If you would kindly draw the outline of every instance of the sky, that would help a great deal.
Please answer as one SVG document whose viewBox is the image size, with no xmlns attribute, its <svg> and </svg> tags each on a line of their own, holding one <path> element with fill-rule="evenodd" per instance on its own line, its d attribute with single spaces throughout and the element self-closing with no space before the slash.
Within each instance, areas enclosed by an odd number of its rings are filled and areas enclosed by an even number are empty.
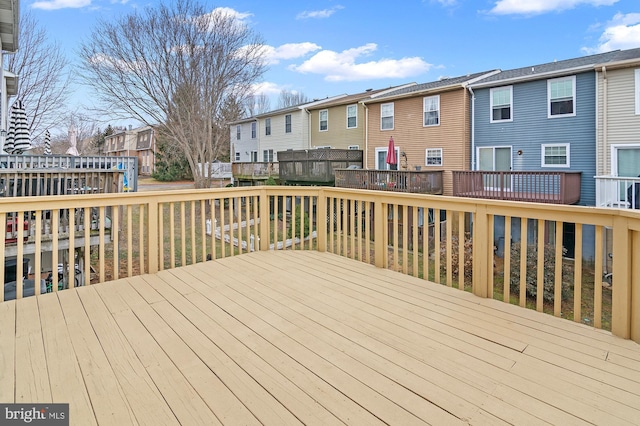
<svg viewBox="0 0 640 426">
<path fill-rule="evenodd" d="M 281 90 L 300 92 L 312 100 L 344 94 L 354 94 L 370 89 L 380 89 L 413 82 L 422 83 L 488 70 L 517 68 L 614 50 L 640 47 L 640 0 L 403 0 L 395 2 L 332 0 L 298 1 L 294 2 L 237 0 L 214 2 L 199 0 L 211 9 L 222 8 L 244 22 L 265 40 L 269 67 L 256 89 L 270 97 L 272 110 L 277 107 L 277 97 Z M 155 5 L 157 1 L 117 0 L 21 0 L 21 8 L 30 10 L 52 39 L 58 42 L 73 65 L 81 41 L 97 30 L 96 19 L 116 17 Z M 84 88 L 76 90 L 70 101 L 80 107 L 91 98 L 91 92 Z"/>
</svg>

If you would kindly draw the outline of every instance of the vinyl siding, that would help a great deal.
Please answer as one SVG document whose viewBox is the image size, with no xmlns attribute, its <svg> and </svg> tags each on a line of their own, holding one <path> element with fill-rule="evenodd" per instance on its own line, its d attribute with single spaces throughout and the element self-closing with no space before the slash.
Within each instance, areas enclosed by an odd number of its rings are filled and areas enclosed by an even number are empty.
<svg viewBox="0 0 640 426">
<path fill-rule="evenodd" d="M 357 104 L 357 128 L 347 129 L 347 117 L 346 113 L 347 105 L 342 105 L 326 108 L 328 111 L 328 131 L 319 131 L 319 112 L 324 109 L 311 110 L 311 147 L 324 146 L 330 146 L 335 149 L 346 149 L 351 145 L 358 145 L 360 149 L 364 149 L 365 139 L 365 116 L 364 107 L 356 101 L 349 105 Z"/>
<path fill-rule="evenodd" d="M 595 182 L 594 177 L 596 170 L 595 141 L 596 137 L 595 120 L 595 72 L 576 74 L 576 85 L 575 116 L 548 118 L 547 95 L 547 78 L 513 85 L 513 121 L 490 123 L 490 88 L 475 89 L 475 147 L 502 146 L 512 146 L 512 170 L 517 171 L 536 171 L 543 170 L 582 171 L 580 205 L 595 205 Z M 560 168 L 542 167 L 541 144 L 570 143 L 570 168 Z M 516 154 L 521 149 L 522 155 Z"/>
<path fill-rule="evenodd" d="M 241 123 L 241 140 L 236 139 L 236 125 L 230 125 L 230 136 L 231 146 L 230 153 L 232 162 L 235 162 L 235 153 L 240 151 L 240 158 L 239 162 L 251 162 L 251 151 L 255 151 L 258 150 L 258 138 L 260 134 L 260 127 L 257 123 L 257 131 L 256 138 L 252 139 L 251 136 L 251 122 Z"/>
<path fill-rule="evenodd" d="M 625 68 L 616 70 L 607 71 L 607 98 L 605 99 L 602 73 L 598 72 L 598 99 L 599 103 L 598 114 L 598 150 L 599 156 L 598 169 L 598 175 L 607 175 L 612 172 L 611 153 L 611 145 L 631 144 L 640 145 L 640 115 L 635 114 L 635 68 Z M 606 102 L 607 117 L 606 130 L 604 123 L 605 103 Z M 604 137 L 606 132 L 606 143 Z"/>
<path fill-rule="evenodd" d="M 415 166 L 419 166 L 424 170 L 444 170 L 443 179 L 443 195 L 452 195 L 452 170 L 468 170 L 470 165 L 469 101 L 467 91 L 461 88 L 459 89 L 440 93 L 440 125 L 423 127 L 423 94 L 414 97 L 379 103 L 369 104 L 367 166 L 370 170 L 375 168 L 375 148 L 387 148 L 390 136 L 393 136 L 396 147 L 407 155 L 408 169 L 415 170 Z M 394 102 L 394 130 L 380 130 L 380 104 Z M 443 148 L 443 166 L 426 166 L 426 148 Z"/>
<path fill-rule="evenodd" d="M 259 161 L 262 161 L 262 154 L 264 150 L 274 149 L 274 161 L 278 161 L 275 153 L 289 149 L 304 149 L 309 148 L 309 130 L 307 113 L 301 110 L 288 113 L 271 117 L 271 135 L 265 136 L 265 118 L 260 118 L 258 127 L 260 128 L 259 141 Z M 285 115 L 291 114 L 292 118 L 291 133 L 285 133 Z"/>
</svg>

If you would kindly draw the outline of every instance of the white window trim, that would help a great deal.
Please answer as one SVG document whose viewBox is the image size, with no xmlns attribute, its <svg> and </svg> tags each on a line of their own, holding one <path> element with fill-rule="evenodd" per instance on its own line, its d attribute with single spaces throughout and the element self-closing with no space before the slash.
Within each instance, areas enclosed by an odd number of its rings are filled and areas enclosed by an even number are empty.
<svg viewBox="0 0 640 426">
<path fill-rule="evenodd" d="M 547 80 L 547 106 L 548 118 L 554 118 L 571 117 L 576 116 L 577 109 L 576 86 L 576 76 L 570 76 L 566 77 L 562 77 Z M 570 79 L 572 80 L 573 112 L 570 114 L 563 114 L 551 115 L 551 83 L 555 81 L 565 80 Z"/>
<path fill-rule="evenodd" d="M 358 126 L 358 104 L 350 104 L 352 105 L 347 105 L 346 110 L 346 128 L 349 129 L 356 129 Z M 355 107 L 356 114 L 355 115 L 355 122 L 356 122 L 355 126 L 349 126 L 349 107 Z"/>
<path fill-rule="evenodd" d="M 512 122 L 514 113 L 513 102 L 513 86 L 503 86 L 501 87 L 491 88 L 490 91 L 490 123 L 497 123 Z M 510 118 L 508 119 L 494 120 L 493 117 L 493 91 L 500 89 L 506 89 L 509 88 L 510 100 L 510 107 L 511 111 Z"/>
<path fill-rule="evenodd" d="M 272 134 L 272 125 L 271 118 L 267 118 L 266 120 L 265 118 L 265 136 L 271 136 Z"/>
<path fill-rule="evenodd" d="M 379 158 L 379 152 L 388 152 L 388 146 L 384 147 L 376 147 L 375 150 L 375 166 L 376 170 L 389 170 L 388 166 L 386 162 L 382 164 L 383 168 L 382 168 L 378 162 Z M 400 160 L 400 148 L 399 146 L 395 146 L 396 154 L 399 162 Z M 385 157 L 386 159 L 386 154 Z"/>
<path fill-rule="evenodd" d="M 256 139 L 257 137 L 258 129 L 257 124 L 256 122 L 252 122 L 251 125 L 251 137 L 252 139 Z"/>
<path fill-rule="evenodd" d="M 241 160 L 241 152 L 237 151 L 239 152 L 235 152 L 235 160 L 236 162 L 240 162 Z"/>
<path fill-rule="evenodd" d="M 550 168 L 570 168 L 570 143 L 554 143 L 552 144 L 541 144 L 541 167 Z M 545 164 L 545 147 L 559 147 L 561 146 L 566 147 L 566 154 L 567 160 L 566 164 Z"/>
<path fill-rule="evenodd" d="M 612 144 L 610 148 L 611 150 L 610 162 L 611 166 L 611 175 L 618 177 L 617 151 L 620 149 L 640 149 L 640 144 Z"/>
<path fill-rule="evenodd" d="M 287 134 L 292 133 L 293 127 L 293 123 L 292 114 L 286 114 L 284 117 L 284 133 Z M 290 127 L 289 131 L 287 131 L 287 117 L 289 117 L 290 123 L 289 125 Z"/>
<path fill-rule="evenodd" d="M 241 125 L 236 125 L 236 140 L 241 140 Z"/>
<path fill-rule="evenodd" d="M 635 69 L 635 113 L 636 115 L 640 115 L 640 69 Z"/>
<path fill-rule="evenodd" d="M 392 101 L 391 103 L 387 103 L 381 104 L 380 109 L 380 130 L 383 131 L 390 131 L 394 130 L 395 124 L 395 109 L 394 104 Z M 382 126 L 383 120 L 382 111 L 382 107 L 386 105 L 391 105 L 392 113 L 392 114 L 393 115 L 387 116 L 392 118 L 393 124 L 391 128 L 385 129 Z"/>
<path fill-rule="evenodd" d="M 423 116 L 422 114 L 423 127 L 436 127 L 440 125 L 441 121 L 441 112 L 440 95 L 435 95 L 433 96 L 429 96 L 423 97 Z M 437 98 L 438 102 L 438 107 L 437 111 L 438 113 L 438 123 L 436 124 L 425 124 L 424 114 L 428 111 L 425 111 L 425 100 L 430 98 Z"/>
<path fill-rule="evenodd" d="M 425 151 L 425 166 L 428 167 L 442 167 L 444 164 L 443 153 L 443 149 L 441 148 L 426 148 Z M 428 151 L 439 151 L 440 153 L 440 158 L 441 164 L 436 165 L 432 164 L 428 164 Z"/>
<path fill-rule="evenodd" d="M 329 111 L 328 109 L 324 109 L 319 111 L 319 126 L 318 128 L 319 132 L 327 132 L 329 129 L 329 119 L 328 114 L 329 116 Z M 326 129 L 323 130 L 322 127 L 322 122 L 323 120 L 321 119 L 323 111 L 324 112 L 326 112 Z"/>
</svg>

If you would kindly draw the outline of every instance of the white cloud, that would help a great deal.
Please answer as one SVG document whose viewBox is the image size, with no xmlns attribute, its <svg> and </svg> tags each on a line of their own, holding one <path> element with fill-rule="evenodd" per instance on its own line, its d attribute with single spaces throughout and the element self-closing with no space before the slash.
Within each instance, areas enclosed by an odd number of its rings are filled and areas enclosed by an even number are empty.
<svg viewBox="0 0 640 426">
<path fill-rule="evenodd" d="M 605 27 L 605 29 L 599 39 L 599 44 L 595 47 L 586 47 L 581 50 L 589 54 L 600 53 L 620 49 L 640 48 L 640 13 L 635 13 L 625 14 L 617 13 L 613 18 Z"/>
<path fill-rule="evenodd" d="M 218 7 L 213 10 L 210 14 L 219 14 L 219 15 L 231 17 L 242 22 L 253 15 L 250 13 L 245 13 L 239 12 L 231 8 L 227 7 Z"/>
<path fill-rule="evenodd" d="M 91 0 L 47 0 L 43 1 L 37 1 L 32 4 L 32 7 L 36 9 L 49 10 L 55 10 L 69 8 L 79 8 L 86 7 L 91 5 Z"/>
<path fill-rule="evenodd" d="M 614 4 L 620 0 L 498 0 L 490 13 L 501 15 L 518 14 L 533 15 L 556 11 L 561 11 L 571 9 L 581 5 L 602 6 L 609 6 Z"/>
<path fill-rule="evenodd" d="M 268 96 L 278 95 L 284 88 L 284 87 L 272 82 L 263 82 L 257 84 L 253 86 L 254 93 L 261 94 Z"/>
<path fill-rule="evenodd" d="M 280 60 L 288 60 L 302 57 L 310 53 L 321 49 L 321 46 L 310 42 L 305 42 L 301 43 L 290 43 L 275 47 L 267 45 L 264 46 L 266 59 L 268 64 L 276 64 L 280 62 Z"/>
<path fill-rule="evenodd" d="M 428 71 L 432 66 L 418 57 L 410 57 L 399 59 L 383 59 L 356 64 L 356 60 L 362 56 L 367 56 L 371 54 L 377 49 L 377 45 L 372 42 L 363 46 L 346 50 L 340 53 L 328 50 L 322 50 L 300 65 L 293 65 L 288 68 L 301 73 L 325 74 L 325 81 L 355 81 L 386 78 L 404 78 L 421 74 Z"/>
<path fill-rule="evenodd" d="M 343 6 L 337 5 L 332 8 L 328 9 L 313 11 L 306 11 L 299 13 L 296 17 L 296 19 L 304 19 L 315 18 L 320 19 L 327 18 L 334 14 L 335 12 L 344 8 Z"/>
</svg>

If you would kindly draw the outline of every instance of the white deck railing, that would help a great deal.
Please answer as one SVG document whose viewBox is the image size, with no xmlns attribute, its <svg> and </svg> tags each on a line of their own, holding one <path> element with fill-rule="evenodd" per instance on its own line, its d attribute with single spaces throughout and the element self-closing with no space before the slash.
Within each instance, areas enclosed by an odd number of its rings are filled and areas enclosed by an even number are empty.
<svg viewBox="0 0 640 426">
<path fill-rule="evenodd" d="M 599 207 L 624 208 L 640 208 L 640 178 L 609 176 L 595 176 L 596 182 L 596 205 Z"/>
</svg>

